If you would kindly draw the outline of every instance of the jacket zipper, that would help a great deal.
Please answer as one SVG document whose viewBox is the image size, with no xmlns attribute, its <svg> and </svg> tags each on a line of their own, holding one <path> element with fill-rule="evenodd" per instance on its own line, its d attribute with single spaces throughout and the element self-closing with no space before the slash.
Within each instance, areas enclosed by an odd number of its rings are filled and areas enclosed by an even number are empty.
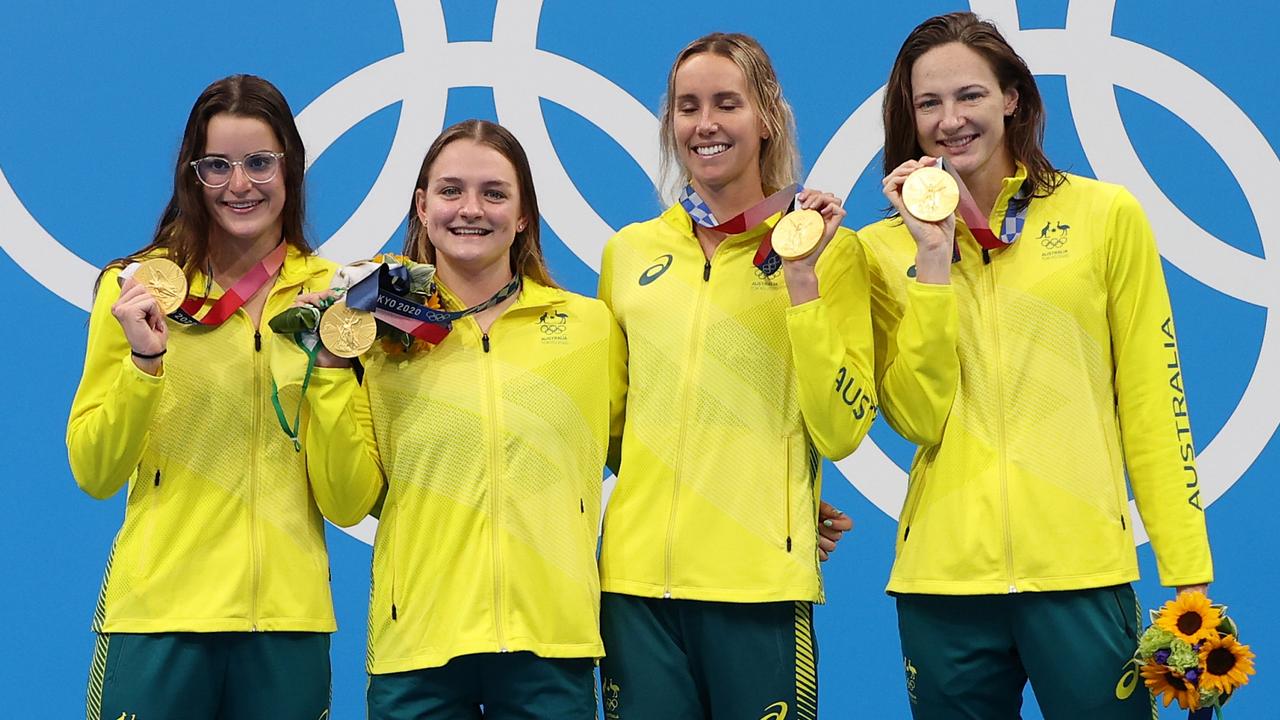
<svg viewBox="0 0 1280 720">
<path fill-rule="evenodd" d="M 503 630 L 502 589 L 502 563 L 499 533 L 500 502 L 501 498 L 500 479 L 501 475 L 499 445 L 500 435 L 498 430 L 497 409 L 493 362 L 490 337 L 487 332 L 482 332 L 482 345 L 484 354 L 485 388 L 488 405 L 490 460 L 489 472 L 491 477 L 490 508 L 490 520 L 493 561 L 494 609 L 495 627 L 499 652 L 508 652 L 505 642 Z"/>
<path fill-rule="evenodd" d="M 691 392 L 689 388 L 691 383 L 686 382 L 683 394 L 680 418 L 681 424 L 676 450 L 676 459 L 673 476 L 672 500 L 670 509 L 665 549 L 664 588 L 663 598 L 671 598 L 671 586 L 674 539 L 685 444 L 687 436 L 688 412 Z M 700 356 L 698 350 L 701 344 L 699 340 L 705 298 L 708 291 L 711 271 L 711 261 L 709 257 L 704 264 L 703 283 L 699 288 L 692 325 L 693 331 L 690 340 L 688 358 L 689 378 L 696 378 Z M 719 252 L 722 242 L 713 255 Z"/>
<path fill-rule="evenodd" d="M 251 631 L 258 632 L 258 597 L 261 567 L 260 558 L 260 549 L 258 544 L 256 515 L 258 472 L 258 454 L 255 449 L 250 451 L 251 460 L 249 482 L 249 518 L 251 561 L 251 607 L 250 611 Z M 263 395 L 261 372 L 262 368 L 261 343 L 260 329 L 254 327 L 254 351 L 253 358 L 254 397 L 252 414 L 251 441 L 256 444 L 260 439 L 261 404 L 259 400 Z M 244 312 L 246 320 L 252 324 L 247 312 L 241 308 L 239 312 Z M 267 310 L 266 303 L 263 304 L 263 315 Z"/>
<path fill-rule="evenodd" d="M 994 265 L 990 264 L 989 255 L 984 254 L 985 263 L 983 269 L 986 276 L 990 300 L 989 325 L 994 350 L 997 403 L 996 423 L 997 427 L 997 445 L 1001 492 L 1001 500 L 1003 535 L 1009 593 L 1018 593 L 1014 569 L 1007 468 L 1006 441 L 1004 422 L 1005 400 L 1001 362 L 1002 357 L 1000 344 L 998 304 L 994 273 Z"/>
</svg>

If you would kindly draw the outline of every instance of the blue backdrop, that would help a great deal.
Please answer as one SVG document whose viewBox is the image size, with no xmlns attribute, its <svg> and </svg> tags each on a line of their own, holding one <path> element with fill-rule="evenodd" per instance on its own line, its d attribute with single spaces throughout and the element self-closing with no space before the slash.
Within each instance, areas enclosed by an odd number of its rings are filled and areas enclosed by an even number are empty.
<svg viewBox="0 0 1280 720">
<path fill-rule="evenodd" d="M 5 710 L 16 717 L 76 717 L 82 709 L 92 638 L 88 628 L 107 550 L 123 515 L 123 499 L 97 502 L 78 491 L 68 472 L 63 441 L 66 416 L 82 362 L 88 301 L 96 266 L 146 243 L 168 194 L 173 158 L 191 102 L 209 81 L 234 72 L 259 73 L 279 85 L 292 103 L 308 148 L 312 240 L 330 257 L 345 262 L 400 245 L 410 193 L 425 148 L 443 125 L 471 116 L 495 118 L 516 132 L 531 156 L 545 219 L 544 237 L 553 271 L 568 287 L 592 295 L 601 247 L 614 228 L 656 214 L 657 109 L 669 63 L 681 46 L 704 32 L 728 28 L 755 34 L 771 52 L 798 121 L 808 185 L 846 195 L 851 227 L 873 220 L 884 203 L 879 193 L 879 93 L 899 43 L 916 22 L 957 5 L 935 1 L 810 3 L 798 11 L 755 0 L 614 3 L 522 0 L 411 0 L 353 3 L 296 0 L 237 5 L 119 2 L 6 3 L 0 19 L 0 304 L 10 317 L 0 375 L 9 379 L 3 450 L 8 463 L 9 530 L 0 535 L 0 616 L 8 619 L 0 664 Z M 1277 523 L 1266 518 L 1280 497 L 1275 478 L 1280 452 L 1271 439 L 1280 417 L 1278 331 L 1268 310 L 1280 297 L 1269 243 L 1280 241 L 1279 83 L 1273 68 L 1274 29 L 1280 12 L 1273 3 L 1133 0 L 980 0 L 971 8 L 997 21 L 1037 74 L 1049 107 L 1048 150 L 1059 167 L 1129 185 L 1149 212 L 1163 252 L 1179 328 L 1218 576 L 1212 595 L 1230 606 L 1257 652 L 1262 675 L 1228 708 L 1236 718 L 1276 717 L 1266 698 L 1280 623 L 1268 616 L 1278 590 Z M 822 710 L 828 718 L 908 716 L 892 604 L 884 593 L 910 449 L 880 425 L 852 459 L 827 467 L 826 497 L 853 515 L 858 526 L 826 569 L 829 604 L 817 612 Z M 333 639 L 334 718 L 362 717 L 370 527 L 349 534 L 329 528 L 333 588 L 341 628 Z M 1140 596 L 1149 607 L 1166 599 L 1144 543 Z"/>
</svg>

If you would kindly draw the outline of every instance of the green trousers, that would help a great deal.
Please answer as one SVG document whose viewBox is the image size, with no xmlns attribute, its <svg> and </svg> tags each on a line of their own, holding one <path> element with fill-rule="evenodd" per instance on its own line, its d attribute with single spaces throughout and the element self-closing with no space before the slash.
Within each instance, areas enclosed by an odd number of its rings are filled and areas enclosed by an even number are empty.
<svg viewBox="0 0 1280 720">
<path fill-rule="evenodd" d="M 330 701 L 329 634 L 302 632 L 219 632 L 197 633 L 99 634 L 91 667 L 87 703 L 87 720 L 272 720 L 327 720 Z"/>
<path fill-rule="evenodd" d="M 1019 719 L 1024 687 L 1029 680 L 1045 720 L 1150 720 L 1157 716 L 1150 694 L 1142 684 L 1124 700 L 1117 698 L 1116 687 L 1136 649 L 1140 628 L 1140 609 L 1130 585 L 1085 590 L 973 596 L 897 595 L 897 607 L 909 703 L 915 720 L 1014 720 Z"/>
<path fill-rule="evenodd" d="M 814 720 L 817 716 L 817 652 L 810 602 L 734 603 L 646 598 L 604 592 L 602 596 L 601 627 L 607 656 L 601 661 L 602 699 L 606 720 Z"/>
<path fill-rule="evenodd" d="M 594 720 L 596 713 L 594 658 L 543 658 L 527 652 L 473 654 L 454 658 L 441 667 L 370 676 L 367 695 L 369 720 L 571 720 Z"/>
</svg>

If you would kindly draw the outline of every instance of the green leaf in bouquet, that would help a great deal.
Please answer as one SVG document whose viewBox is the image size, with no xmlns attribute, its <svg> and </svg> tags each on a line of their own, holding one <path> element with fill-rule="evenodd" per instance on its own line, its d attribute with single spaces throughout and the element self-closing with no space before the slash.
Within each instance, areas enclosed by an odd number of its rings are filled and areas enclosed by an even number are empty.
<svg viewBox="0 0 1280 720">
<path fill-rule="evenodd" d="M 268 324 L 272 331 L 281 334 L 293 334 L 303 332 L 312 332 L 318 329 L 321 313 L 318 308 L 311 306 L 291 307 L 271 318 Z"/>
</svg>

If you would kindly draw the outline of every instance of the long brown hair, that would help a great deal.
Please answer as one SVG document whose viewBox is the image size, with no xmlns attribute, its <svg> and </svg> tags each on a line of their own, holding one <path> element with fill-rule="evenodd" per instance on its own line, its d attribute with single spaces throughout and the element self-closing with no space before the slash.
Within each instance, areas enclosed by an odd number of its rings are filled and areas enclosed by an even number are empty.
<svg viewBox="0 0 1280 720">
<path fill-rule="evenodd" d="M 674 129 L 675 78 L 680 66 L 691 57 L 705 53 L 721 56 L 731 60 L 744 74 L 751 104 L 763 120 L 769 136 L 761 141 L 759 164 L 762 184 L 766 193 L 775 191 L 794 182 L 799 175 L 799 157 L 794 116 L 784 97 L 770 58 L 758 41 L 745 34 L 716 32 L 696 39 L 679 52 L 669 71 L 665 94 L 662 102 L 660 139 L 663 186 L 672 194 L 689 181 L 689 173 L 680 161 Z"/>
<path fill-rule="evenodd" d="M 174 167 L 173 193 L 158 223 L 152 241 L 138 251 L 108 263 L 107 268 L 123 266 L 131 260 L 161 249 L 190 276 L 196 271 L 205 269 L 209 259 L 210 216 L 206 207 L 201 186 L 190 163 L 200 157 L 205 150 L 208 124 L 211 118 L 221 113 L 262 120 L 269 126 L 284 149 L 285 204 L 281 216 L 284 240 L 306 254 L 313 252 L 305 236 L 305 149 L 291 110 L 282 93 L 270 82 L 258 76 L 239 74 L 223 78 L 209 85 L 198 97 L 189 115 Z"/>
<path fill-rule="evenodd" d="M 509 255 L 510 267 L 514 275 L 527 277 L 544 286 L 558 288 L 546 265 L 540 243 L 540 218 L 531 170 L 525 151 L 513 135 L 503 126 L 482 119 L 469 119 L 446 128 L 432 143 L 425 156 L 410 200 L 409 219 L 403 253 L 413 261 L 435 263 L 436 251 L 417 213 L 416 195 L 418 190 L 426 191 L 431 167 L 446 146 L 455 141 L 468 140 L 491 147 L 511 163 L 516 173 L 521 215 L 525 228 L 516 233 Z"/>
<path fill-rule="evenodd" d="M 1031 192 L 1023 198 L 1023 203 L 1029 202 L 1031 197 L 1046 197 L 1065 181 L 1063 174 L 1053 167 L 1043 150 L 1045 118 L 1044 106 L 1034 78 L 1025 62 L 1011 47 L 993 23 L 980 19 L 971 12 L 956 12 L 930 18 L 919 25 L 908 35 L 897 55 L 887 85 L 883 104 L 884 144 L 884 172 L 886 176 L 907 160 L 918 158 L 924 154 L 918 140 L 911 77 L 914 63 L 930 49 L 950 43 L 960 43 L 974 50 L 990 64 L 1003 92 L 1011 88 L 1018 93 L 1018 101 L 1013 115 L 1005 118 L 1005 143 L 1013 158 L 1027 168 L 1027 185 Z"/>
</svg>

